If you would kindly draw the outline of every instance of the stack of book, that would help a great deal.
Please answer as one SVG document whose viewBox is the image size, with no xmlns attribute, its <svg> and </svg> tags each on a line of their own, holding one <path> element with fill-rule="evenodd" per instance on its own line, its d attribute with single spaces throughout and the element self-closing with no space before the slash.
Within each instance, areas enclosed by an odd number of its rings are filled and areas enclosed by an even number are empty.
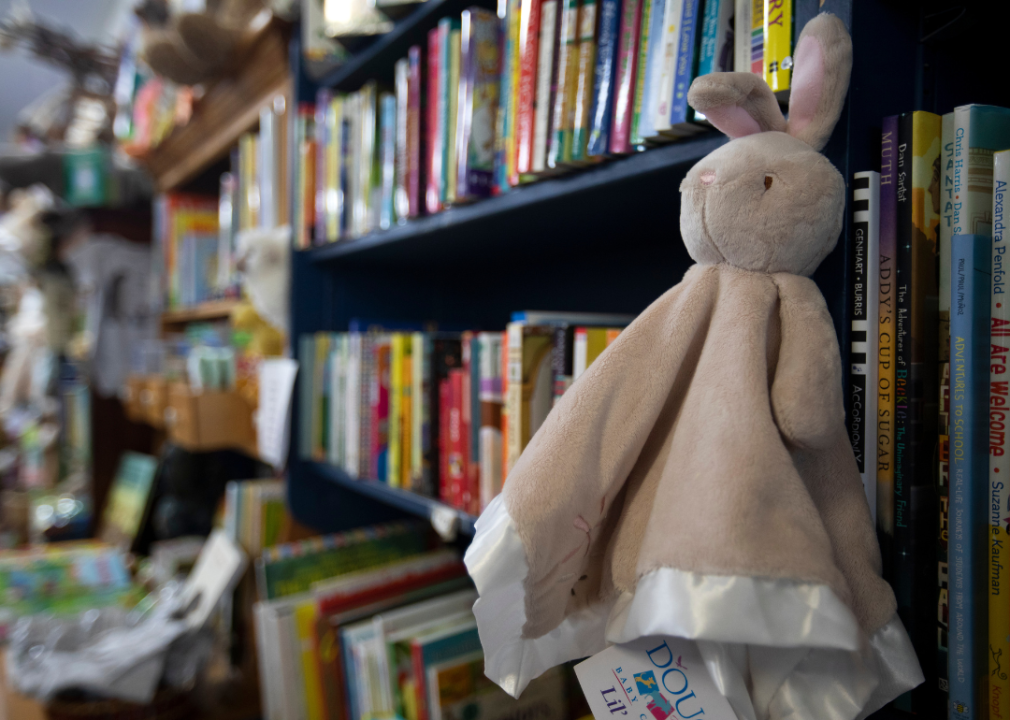
<svg viewBox="0 0 1010 720">
<path fill-rule="evenodd" d="M 353 321 L 348 333 L 320 333 L 301 337 L 299 359 L 303 374 L 301 410 L 301 457 L 334 464 L 353 477 L 371 479 L 434 498 L 473 515 L 479 513 L 501 490 L 503 480 L 556 401 L 633 318 L 621 314 L 517 312 L 505 332 L 390 331 L 394 324 L 385 327 Z"/>
<path fill-rule="evenodd" d="M 883 119 L 881 171 L 858 173 L 853 177 L 851 352 L 849 426 L 853 448 L 876 519 L 886 577 L 894 586 L 899 611 L 928 677 L 927 685 L 895 702 L 900 709 L 932 713 L 930 693 L 949 693 L 950 717 L 959 719 L 1010 714 L 1010 683 L 1004 666 L 1010 656 L 1010 605 L 1002 591 L 1006 587 L 1004 550 L 1010 514 L 1005 436 L 1010 309 L 1006 304 L 1004 199 L 1010 176 L 1010 109 L 968 104 L 942 116 L 927 112 L 911 112 Z"/>
<path fill-rule="evenodd" d="M 783 98 L 789 87 L 793 36 L 793 2 L 780 0 L 714 0 L 503 0 L 498 14 L 477 7 L 464 10 L 460 17 L 445 17 L 429 33 L 426 44 L 413 46 L 395 66 L 395 87 L 386 89 L 371 81 L 355 94 L 320 92 L 315 109 L 299 108 L 297 148 L 297 248 L 352 238 L 455 205 L 503 193 L 513 187 L 703 132 L 705 120 L 687 105 L 687 91 L 696 76 L 735 69 L 760 73 Z"/>
<path fill-rule="evenodd" d="M 513 701 L 483 677 L 483 656 L 471 609 L 476 598 L 457 550 L 437 549 L 429 531 L 420 523 L 379 526 L 268 549 L 257 564 L 260 601 L 254 607 L 264 715 L 267 719 L 401 717 L 413 720 L 458 717 L 463 706 L 470 707 L 465 717 L 484 717 L 491 709 L 520 711 L 536 703 L 545 718 L 567 718 L 566 684 L 562 673 L 549 674 L 520 701 Z"/>
</svg>

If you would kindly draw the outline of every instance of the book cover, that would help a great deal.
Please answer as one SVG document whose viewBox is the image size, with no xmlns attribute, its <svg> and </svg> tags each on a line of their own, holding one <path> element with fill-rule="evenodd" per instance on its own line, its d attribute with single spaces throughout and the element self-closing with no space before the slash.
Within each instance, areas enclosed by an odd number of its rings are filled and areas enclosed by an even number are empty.
<svg viewBox="0 0 1010 720">
<path fill-rule="evenodd" d="M 442 182 L 442 160 L 443 156 L 441 122 L 443 118 L 441 111 L 443 101 L 442 84 L 443 79 L 441 64 L 441 38 L 444 23 L 440 21 L 439 26 L 429 31 L 428 35 L 427 74 L 427 104 L 425 136 L 426 178 L 425 208 L 428 214 L 434 214 L 442 210 L 442 198 L 440 189 Z M 444 33 L 448 34 L 448 20 L 444 26 Z"/>
<path fill-rule="evenodd" d="M 706 0 L 704 5 L 697 75 L 700 76 L 715 72 L 729 72 L 734 70 L 734 30 L 733 26 L 734 14 L 734 0 Z"/>
<path fill-rule="evenodd" d="M 597 46 L 598 12 L 599 8 L 597 0 L 582 0 L 579 10 L 578 33 L 578 54 L 572 124 L 571 163 L 582 163 L 588 160 L 587 148 L 590 129 L 590 112 L 593 96 L 595 77 L 595 62 Z"/>
<path fill-rule="evenodd" d="M 531 166 L 534 173 L 543 173 L 547 168 L 547 153 L 551 129 L 551 118 L 553 113 L 554 95 L 557 83 L 557 67 L 563 0 L 543 0 L 541 4 L 540 33 L 538 48 L 537 73 L 537 83 L 534 118 L 534 131 Z"/>
<path fill-rule="evenodd" d="M 427 689 L 427 672 L 430 667 L 465 657 L 482 656 L 481 646 L 474 621 L 470 621 L 449 628 L 426 633 L 413 638 L 410 643 L 410 651 L 416 699 L 417 720 L 428 720 L 430 707 Z"/>
<path fill-rule="evenodd" d="M 638 48 L 641 35 L 642 4 L 643 0 L 624 0 L 621 9 L 620 28 L 617 34 L 617 53 L 615 61 L 613 109 L 610 133 L 610 151 L 622 155 L 631 151 L 631 126 L 634 119 L 634 95 L 637 84 L 637 70 Z"/>
<path fill-rule="evenodd" d="M 589 156 L 604 156 L 610 153 L 614 129 L 614 112 L 617 95 L 616 87 L 619 80 L 620 67 L 631 48 L 625 45 L 623 24 L 627 21 L 629 34 L 642 0 L 599 0 L 599 21 L 598 40 L 596 49 L 595 76 L 592 91 L 592 103 L 589 114 L 589 134 L 587 152 Z M 633 16 L 629 20 L 623 16 L 629 13 Z"/>
<path fill-rule="evenodd" d="M 409 58 L 402 58 L 394 65 L 396 118 L 395 125 L 395 167 L 393 201 L 393 212 L 397 222 L 403 222 L 406 218 L 411 217 L 408 186 L 410 175 L 410 144 L 408 140 L 408 131 L 410 108 L 410 79 L 411 67 Z"/>
<path fill-rule="evenodd" d="M 555 91 L 551 134 L 548 151 L 547 167 L 555 170 L 571 160 L 571 148 L 574 119 L 575 98 L 578 80 L 578 50 L 579 4 L 578 0 L 564 0 L 561 22 L 561 36 L 559 43 L 557 87 Z"/>
<path fill-rule="evenodd" d="M 765 0 L 763 13 L 764 77 L 772 91 L 777 93 L 789 90 L 792 64 L 793 18 L 793 0 Z"/>
<path fill-rule="evenodd" d="M 296 605 L 293 614 L 299 652 L 298 660 L 301 665 L 303 684 L 302 689 L 306 712 L 305 716 L 307 720 L 323 720 L 324 702 L 320 670 L 317 660 L 318 653 L 315 644 L 316 606 L 313 597 L 308 597 Z"/>
<path fill-rule="evenodd" d="M 991 286 L 990 297 L 990 338 L 988 414 L 989 426 L 989 574 L 988 580 L 989 598 L 989 693 L 988 702 L 990 718 L 1007 717 L 1010 712 L 1010 684 L 1007 673 L 1007 664 L 1010 659 L 1010 604 L 1006 595 L 1006 551 L 1010 519 L 1010 494 L 1008 476 L 1010 472 L 1010 460 L 1007 456 L 1006 432 L 1008 401 L 1007 355 L 1010 351 L 1010 305 L 1007 301 L 1007 218 L 1004 204 L 1010 196 L 1010 150 L 993 153 L 993 162 Z"/>
<path fill-rule="evenodd" d="M 877 446 L 877 525 L 883 565 L 883 578 L 892 580 L 894 520 L 894 415 L 896 295 L 895 268 L 897 245 L 896 149 L 898 130 L 898 116 L 889 116 L 883 119 L 881 151 L 880 212 L 879 312 Z"/>
<path fill-rule="evenodd" d="M 988 477 L 988 354 L 991 241 L 987 235 L 956 235 L 952 237 L 951 361 L 950 547 L 950 571 L 949 698 L 950 717 L 954 720 L 976 720 L 987 716 L 987 652 L 988 627 L 987 602 L 988 524 L 986 520 Z"/>
<path fill-rule="evenodd" d="M 445 137 L 444 139 L 443 166 L 445 174 L 443 203 L 449 205 L 456 203 L 457 185 L 457 129 L 460 74 L 460 54 L 461 36 L 460 21 L 454 20 L 449 34 L 448 55 L 449 64 Z"/>
<path fill-rule="evenodd" d="M 499 58 L 499 20 L 494 13 L 476 7 L 462 11 L 461 53 L 462 73 L 459 91 L 459 108 L 457 124 L 457 201 L 491 196 L 494 168 L 495 132 L 495 114 L 498 108 L 500 63 Z"/>
<path fill-rule="evenodd" d="M 940 115 L 918 111 L 900 116 L 896 187 L 898 220 L 897 305 L 896 339 L 894 512 L 895 516 L 895 588 L 899 614 L 923 665 L 932 666 L 935 649 L 932 608 L 914 600 L 932 592 L 934 586 L 936 509 L 934 476 L 937 435 L 936 428 L 938 385 L 936 372 L 938 231 L 940 219 Z M 924 687 L 897 699 L 896 706 L 914 712 L 929 712 L 933 689 Z"/>
<path fill-rule="evenodd" d="M 424 113 L 423 93 L 422 50 L 421 45 L 415 45 L 408 50 L 408 99 L 406 138 L 407 145 L 406 158 L 407 168 L 406 189 L 408 206 L 407 217 L 413 218 L 421 215 L 424 204 L 421 192 L 424 185 L 422 178 L 424 151 L 422 145 L 425 138 L 422 125 L 426 126 L 429 122 Z"/>
<path fill-rule="evenodd" d="M 700 0 L 683 0 L 683 10 L 681 20 L 680 34 L 673 86 L 673 97 L 670 105 L 669 132 L 678 135 L 696 133 L 701 129 L 691 124 L 694 119 L 694 112 L 687 102 L 687 94 L 695 75 L 696 61 L 698 48 L 697 39 L 697 30 L 699 19 Z"/>
<path fill-rule="evenodd" d="M 520 21 L 519 58 L 520 65 L 516 127 L 516 170 L 520 175 L 532 172 L 533 166 L 532 160 L 533 152 L 535 107 L 537 79 L 538 44 L 540 29 L 540 18 L 541 0 L 521 0 Z"/>
<path fill-rule="evenodd" d="M 629 143 L 637 149 L 642 149 L 644 138 L 641 133 L 642 111 L 645 100 L 646 74 L 654 10 L 661 6 L 661 2 L 657 0 L 642 0 L 642 14 L 640 22 L 640 34 L 638 46 L 638 55 L 636 59 L 635 80 L 635 85 L 633 93 L 632 117 Z"/>
<path fill-rule="evenodd" d="M 950 350 L 951 264 L 951 243 L 954 195 L 953 190 L 954 148 L 954 113 L 947 113 L 942 117 L 941 136 L 941 220 L 938 231 L 939 253 L 939 290 L 938 375 L 939 379 L 938 446 L 938 462 L 937 485 L 939 523 L 937 535 L 937 601 L 936 614 L 937 660 L 936 664 L 937 688 L 945 704 L 947 699 L 948 635 L 948 566 L 949 464 L 950 382 L 949 364 Z"/>
<path fill-rule="evenodd" d="M 880 174 L 871 170 L 854 174 L 852 185 L 853 200 L 851 276 L 852 280 L 852 296 L 848 392 L 850 439 L 869 505 L 871 514 L 875 522 L 876 494 L 876 432 L 877 323 L 879 243 L 879 208 Z"/>
</svg>

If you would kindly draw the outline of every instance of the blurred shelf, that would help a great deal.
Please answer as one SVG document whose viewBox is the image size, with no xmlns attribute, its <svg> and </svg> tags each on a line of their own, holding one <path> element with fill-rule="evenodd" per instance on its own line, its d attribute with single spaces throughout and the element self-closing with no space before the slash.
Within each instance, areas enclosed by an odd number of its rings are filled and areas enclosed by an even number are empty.
<svg viewBox="0 0 1010 720">
<path fill-rule="evenodd" d="M 446 518 L 454 514 L 459 520 L 458 534 L 471 537 L 475 534 L 476 517 L 451 507 L 439 501 L 419 495 L 410 491 L 392 487 L 379 481 L 353 478 L 340 469 L 328 464 L 318 463 L 311 463 L 315 471 L 321 476 L 338 485 L 418 517 L 431 520 L 434 513 L 444 513 Z"/>
<path fill-rule="evenodd" d="M 313 263 L 344 261 L 405 259 L 440 258 L 443 253 L 458 255 L 475 246 L 475 231 L 486 228 L 494 234 L 510 234 L 515 242 L 523 243 L 523 236 L 536 236 L 523 230 L 530 230 L 530 209 L 544 209 L 557 216 L 568 214 L 574 224 L 583 216 L 610 211 L 606 204 L 586 203 L 586 192 L 611 192 L 632 181 L 648 181 L 650 175 L 687 168 L 726 142 L 725 135 L 712 132 L 678 142 L 654 148 L 565 175 L 518 187 L 503 195 L 452 208 L 437 214 L 422 217 L 384 231 L 377 231 L 361 238 L 336 242 L 307 250 Z M 567 200 L 582 207 L 561 207 Z M 620 200 L 613 198 L 611 207 L 620 207 Z M 439 244 L 450 244 L 449 248 L 435 248 Z M 543 238 L 531 237 L 534 242 L 542 243 Z"/>
<path fill-rule="evenodd" d="M 236 299 L 225 299 L 205 302 L 198 305 L 165 312 L 161 314 L 161 323 L 163 327 L 183 325 L 194 322 L 203 322 L 228 318 L 238 303 Z"/>
</svg>

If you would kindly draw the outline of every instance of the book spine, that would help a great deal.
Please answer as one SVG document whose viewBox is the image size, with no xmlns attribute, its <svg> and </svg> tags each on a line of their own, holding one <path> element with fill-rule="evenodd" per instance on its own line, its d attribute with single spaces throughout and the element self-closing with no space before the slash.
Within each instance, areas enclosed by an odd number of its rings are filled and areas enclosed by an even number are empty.
<svg viewBox="0 0 1010 720">
<path fill-rule="evenodd" d="M 764 75 L 766 81 L 773 92 L 789 90 L 792 62 L 792 38 L 793 5 L 792 0 L 765 0 L 763 9 Z"/>
<path fill-rule="evenodd" d="M 422 127 L 422 73 L 421 69 L 422 59 L 421 46 L 414 45 L 408 50 L 407 95 L 407 107 L 405 136 L 406 148 L 405 152 L 406 176 L 403 184 L 406 195 L 406 217 L 413 218 L 421 214 L 421 159 L 423 155 L 421 149 Z"/>
<path fill-rule="evenodd" d="M 458 202 L 469 198 L 467 185 L 470 136 L 472 130 L 473 108 L 473 91 L 476 69 L 475 64 L 474 9 L 463 10 L 461 16 L 459 74 L 457 97 L 457 112 L 455 142 L 456 144 L 455 157 L 456 166 L 455 175 L 456 182 L 455 195 Z"/>
<path fill-rule="evenodd" d="M 615 87 L 619 77 L 618 67 L 628 49 L 623 46 L 622 0 L 599 0 L 599 31 L 596 51 L 595 76 L 589 120 L 589 133 L 587 154 L 594 157 L 607 155 L 611 150 L 614 126 Z M 624 9 L 634 14 L 640 4 L 639 0 L 624 0 Z"/>
<path fill-rule="evenodd" d="M 555 81 L 558 33 L 561 16 L 559 9 L 560 0 L 543 0 L 541 5 L 540 34 L 538 46 L 537 79 L 531 170 L 535 173 L 542 173 L 546 168 L 548 142 L 550 134 L 550 119 L 553 111 L 552 92 Z"/>
<path fill-rule="evenodd" d="M 449 374 L 448 435 L 447 449 L 448 457 L 447 461 L 449 492 L 449 501 L 452 506 L 463 510 L 466 473 L 465 467 L 463 413 L 463 387 L 465 375 L 463 369 L 453 369 Z"/>
<path fill-rule="evenodd" d="M 520 60 L 520 76 L 516 131 L 517 173 L 522 174 L 532 173 L 533 165 L 532 161 L 533 153 L 535 102 L 536 98 L 537 78 L 538 41 L 540 30 L 541 0 L 521 0 Z"/>
<path fill-rule="evenodd" d="M 500 14 L 501 18 L 499 37 L 500 56 L 499 77 L 499 100 L 495 117 L 494 159 L 494 174 L 492 193 L 498 195 L 509 191 L 507 152 L 508 147 L 507 134 L 509 123 L 511 88 L 511 74 L 507 71 L 511 66 L 512 48 L 510 29 L 512 5 L 508 0 L 499 0 Z"/>
<path fill-rule="evenodd" d="M 517 157 L 517 139 L 521 62 L 521 12 L 522 0 L 506 0 L 509 6 L 508 13 L 508 29 L 512 51 L 509 59 L 510 65 L 502 71 L 510 73 L 509 86 L 509 109 L 507 115 L 507 125 L 505 129 L 507 143 L 506 148 L 506 159 L 507 167 L 506 171 L 507 183 L 511 188 L 519 184 L 519 175 L 516 163 Z"/>
<path fill-rule="evenodd" d="M 621 13 L 621 23 L 619 35 L 619 47 L 617 52 L 615 91 L 613 99 L 612 135 L 610 145 L 610 152 L 623 154 L 631 152 L 631 127 L 633 122 L 635 94 L 637 83 L 637 63 L 642 26 L 643 0 L 625 0 Z"/>
<path fill-rule="evenodd" d="M 341 144 L 339 150 L 340 156 L 339 185 L 341 192 L 338 205 L 340 233 L 341 238 L 352 236 L 352 220 L 354 173 L 352 168 L 354 139 L 353 135 L 356 110 L 356 100 L 354 95 L 349 95 L 342 98 L 341 109 L 341 128 L 340 132 Z"/>
<path fill-rule="evenodd" d="M 896 301 L 895 262 L 897 247 L 897 210 L 895 152 L 898 116 L 889 116 L 883 120 L 881 154 L 879 303 L 877 444 L 876 461 L 878 497 L 877 502 L 877 526 L 883 564 L 883 577 L 891 580 L 894 524 L 894 425 L 895 343 Z"/>
<path fill-rule="evenodd" d="M 440 380 L 438 384 L 439 400 L 438 466 L 439 488 L 439 498 L 444 502 L 451 504 L 451 489 L 449 471 L 449 420 L 451 405 L 451 385 L 448 377 Z"/>
<path fill-rule="evenodd" d="M 764 20 L 765 0 L 751 0 L 750 56 L 749 61 L 750 72 L 756 74 L 763 75 L 765 66 L 764 29 Z"/>
<path fill-rule="evenodd" d="M 649 14 L 648 44 L 643 79 L 643 94 L 637 134 L 640 142 L 643 143 L 656 135 L 655 126 L 656 100 L 659 93 L 659 82 L 661 74 L 662 54 L 664 47 L 664 26 L 666 7 L 675 0 L 652 0 L 652 8 Z"/>
<path fill-rule="evenodd" d="M 315 213 L 316 222 L 315 231 L 315 240 L 318 245 L 333 239 L 328 234 L 327 211 L 327 198 L 329 191 L 329 163 L 330 155 L 328 151 L 333 140 L 331 136 L 330 113 L 332 102 L 332 94 L 329 90 L 323 89 L 317 93 L 315 112 L 316 156 Z"/>
<path fill-rule="evenodd" d="M 552 405 L 556 405 L 572 382 L 572 363 L 573 327 L 566 325 L 562 325 L 555 328 L 554 333 L 551 362 L 553 378 L 553 390 Z"/>
<path fill-rule="evenodd" d="M 943 116 L 941 134 L 941 182 L 940 189 L 941 220 L 938 233 L 940 259 L 938 364 L 939 386 L 937 495 L 939 506 L 939 520 L 936 545 L 938 558 L 937 572 L 936 611 L 937 661 L 935 665 L 937 676 L 937 689 L 946 704 L 948 685 L 947 673 L 948 621 L 948 553 L 950 378 L 949 372 L 951 279 L 951 243 L 953 210 L 954 120 L 953 112 Z"/>
<path fill-rule="evenodd" d="M 396 221 L 401 222 L 411 216 L 408 187 L 410 174 L 410 144 L 408 140 L 408 117 L 410 113 L 410 58 L 402 58 L 394 65 L 395 83 L 395 105 L 396 111 L 395 134 L 395 145 L 394 210 Z"/>
<path fill-rule="evenodd" d="M 389 448 L 389 400 L 390 362 L 390 345 L 388 340 L 374 343 L 375 367 L 372 418 L 373 416 L 372 444 L 370 455 L 372 459 L 372 472 L 370 476 L 379 480 L 385 481 L 387 477 Z"/>
<path fill-rule="evenodd" d="M 480 500 L 481 510 L 485 509 L 492 499 L 500 492 L 502 483 L 501 466 L 502 441 L 501 428 L 502 393 L 501 386 L 501 336 L 497 333 L 481 333 L 479 337 L 480 347 L 479 414 L 480 422 L 479 439 L 480 487 Z"/>
<path fill-rule="evenodd" d="M 549 145 L 547 164 L 550 169 L 558 168 L 571 160 L 571 136 L 573 125 L 575 95 L 577 87 L 578 67 L 578 33 L 579 5 L 578 0 L 565 0 L 562 13 L 558 60 L 558 77 L 554 100 L 552 127 Z"/>
<path fill-rule="evenodd" d="M 987 236 L 955 235 L 952 240 L 951 363 L 952 388 L 950 522 L 951 535 L 950 556 L 950 622 L 952 631 L 949 636 L 949 717 L 953 720 L 979 720 L 986 717 L 986 640 L 988 635 L 986 579 L 987 549 L 986 495 L 988 468 L 988 353 L 984 349 L 989 337 L 989 302 L 991 245 Z"/>
<path fill-rule="evenodd" d="M 698 76 L 716 72 L 731 70 L 731 66 L 727 68 L 727 59 L 723 57 L 723 49 L 727 47 L 726 40 L 728 19 L 732 14 L 732 0 L 706 0 L 702 22 L 701 36 L 699 45 Z"/>
<path fill-rule="evenodd" d="M 372 432 L 375 425 L 373 413 L 372 390 L 375 377 L 375 358 L 372 337 L 367 333 L 361 333 L 361 368 L 360 391 L 358 398 L 358 414 L 360 421 L 359 443 L 357 477 L 362 478 L 376 478 L 372 471 Z"/>
<path fill-rule="evenodd" d="M 408 487 L 413 491 L 424 495 L 423 464 L 424 456 L 429 452 L 424 434 L 425 427 L 431 412 L 427 406 L 429 398 L 425 385 L 425 377 L 431 364 L 430 339 L 424 332 L 415 332 L 411 338 L 412 353 L 411 374 L 411 387 L 412 407 L 410 432 L 411 436 L 410 475 Z"/>
<path fill-rule="evenodd" d="M 658 0 L 642 0 L 642 16 L 639 24 L 640 34 L 635 72 L 635 85 L 633 94 L 632 117 L 629 140 L 630 144 L 636 148 L 640 148 L 645 141 L 640 131 L 641 127 L 643 103 L 645 99 L 646 73 L 650 41 L 653 10 L 659 6 Z"/>
<path fill-rule="evenodd" d="M 502 438 L 502 450 L 501 454 L 502 464 L 501 477 L 503 483 L 507 477 L 509 470 L 509 458 L 507 450 L 509 439 L 508 429 L 509 425 L 507 400 L 509 391 L 509 344 L 508 331 L 502 334 L 501 353 L 501 376 L 502 398 L 501 426 Z"/>
<path fill-rule="evenodd" d="M 402 387 L 404 352 L 404 336 L 400 333 L 394 333 L 391 338 L 390 349 L 389 384 L 388 439 L 388 450 L 386 482 L 393 487 L 400 486 L 402 444 L 401 440 L 402 404 Z"/>
<path fill-rule="evenodd" d="M 663 36 L 656 82 L 656 92 L 653 107 L 653 133 L 657 134 L 670 130 L 670 121 L 677 60 L 679 52 L 680 30 L 684 0 L 668 0 L 664 13 Z"/>
<path fill-rule="evenodd" d="M 428 58 L 427 119 L 425 135 L 427 139 L 425 148 L 427 176 L 425 206 L 428 214 L 435 214 L 441 210 L 442 204 L 440 188 L 442 171 L 442 157 L 441 134 L 439 130 L 441 96 L 440 39 L 442 32 L 442 23 L 428 33 Z"/>
<path fill-rule="evenodd" d="M 381 200 L 379 214 L 379 229 L 389 229 L 396 223 L 395 201 L 396 183 L 396 145 L 398 109 L 395 96 L 391 93 L 383 93 L 380 99 L 381 116 L 380 129 L 381 187 Z"/>
<path fill-rule="evenodd" d="M 473 383 L 473 368 L 477 359 L 474 346 L 474 335 L 467 331 L 462 337 L 462 372 L 460 402 L 460 439 L 462 474 L 460 501 L 460 508 L 469 513 L 476 514 L 480 510 L 474 507 L 479 501 L 479 487 L 475 480 L 474 473 L 476 466 L 474 447 L 471 443 L 473 424 L 472 401 L 477 389 Z"/>
<path fill-rule="evenodd" d="M 414 409 L 413 404 L 412 384 L 413 368 L 413 350 L 412 335 L 406 333 L 403 338 L 403 356 L 401 368 L 400 440 L 401 444 L 399 487 L 410 489 L 411 485 L 411 464 L 413 436 L 412 431 Z"/>
<path fill-rule="evenodd" d="M 696 55 L 697 55 L 696 33 L 699 5 L 700 0 L 683 0 L 683 9 L 677 58 L 673 89 L 673 96 L 670 109 L 670 127 L 675 128 L 679 125 L 693 120 L 693 111 L 687 103 L 687 93 L 694 76 Z"/>
<path fill-rule="evenodd" d="M 741 72 L 750 71 L 750 63 L 751 49 L 750 45 L 752 20 L 751 16 L 752 12 L 753 0 L 731 0 L 734 4 L 733 37 L 733 70 Z"/>
<path fill-rule="evenodd" d="M 466 166 L 466 172 L 461 175 L 459 187 L 465 189 L 465 197 L 487 197 L 491 195 L 495 165 L 494 149 L 495 115 L 499 106 L 500 42 L 498 17 L 492 13 L 474 8 L 471 12 L 472 18 L 471 59 L 473 78 L 467 80 L 469 108 L 467 114 L 469 125 L 467 145 L 461 149 L 460 172 Z"/>
<path fill-rule="evenodd" d="M 584 373 L 588 366 L 588 329 L 583 327 L 575 328 L 574 335 L 573 358 L 573 382 L 577 380 Z"/>
<path fill-rule="evenodd" d="M 512 322 L 507 325 L 506 333 L 508 346 L 507 365 L 504 369 L 508 379 L 508 388 L 505 395 L 505 405 L 507 428 L 507 444 L 504 450 L 506 457 L 506 472 L 504 476 L 507 482 L 507 475 L 515 465 L 522 451 L 522 410 L 523 398 L 522 389 L 524 324 Z"/>
<path fill-rule="evenodd" d="M 1010 197 L 1010 150 L 994 153 L 993 179 L 991 285 L 988 430 L 990 511 L 989 516 L 989 668 L 989 690 L 988 705 L 990 718 L 1006 718 L 1010 712 L 1010 686 L 1006 666 L 1010 653 L 1010 603 L 1002 591 L 1006 589 L 1003 570 L 1007 569 L 1008 523 L 1010 459 L 1007 455 L 1006 431 L 1010 393 L 1008 393 L 1007 357 L 1010 352 L 1010 306 L 1007 302 L 1007 248 L 1005 200 Z"/>
<path fill-rule="evenodd" d="M 341 220 L 343 212 L 344 194 L 342 184 L 342 170 L 344 138 L 343 98 L 337 97 L 332 100 L 328 114 L 329 130 L 329 137 L 327 167 L 326 224 L 326 236 L 328 241 L 335 241 L 341 239 L 343 231 Z"/>
<path fill-rule="evenodd" d="M 849 375 L 849 429 L 850 439 L 870 509 L 871 517 L 875 518 L 876 496 L 875 465 L 869 453 L 875 453 L 875 432 L 876 382 L 876 287 L 873 258 L 878 252 L 877 228 L 879 224 L 879 173 L 869 171 L 855 174 L 852 182 L 853 202 L 851 278 L 852 282 L 851 337 Z M 867 441 L 870 436 L 874 442 Z"/>
<path fill-rule="evenodd" d="M 590 108 L 593 98 L 598 4 L 597 0 L 583 0 L 579 12 L 578 55 L 572 130 L 571 162 L 584 163 L 588 158 L 587 152 L 589 132 Z"/>
<path fill-rule="evenodd" d="M 445 186 L 445 203 L 451 205 L 457 201 L 457 129 L 460 76 L 460 55 L 461 33 L 459 21 L 454 21 L 449 38 L 449 68 L 447 108 L 447 126 L 446 130 L 444 167 L 446 171 Z"/>
</svg>

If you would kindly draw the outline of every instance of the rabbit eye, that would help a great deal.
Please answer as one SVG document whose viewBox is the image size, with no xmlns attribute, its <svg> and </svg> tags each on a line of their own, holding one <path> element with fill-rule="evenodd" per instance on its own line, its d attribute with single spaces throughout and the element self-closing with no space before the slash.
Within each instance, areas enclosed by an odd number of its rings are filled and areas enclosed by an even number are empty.
<svg viewBox="0 0 1010 720">
<path fill-rule="evenodd" d="M 773 181 L 773 177 L 770 175 L 766 175 L 764 179 L 764 185 L 766 191 L 772 187 Z"/>
</svg>

